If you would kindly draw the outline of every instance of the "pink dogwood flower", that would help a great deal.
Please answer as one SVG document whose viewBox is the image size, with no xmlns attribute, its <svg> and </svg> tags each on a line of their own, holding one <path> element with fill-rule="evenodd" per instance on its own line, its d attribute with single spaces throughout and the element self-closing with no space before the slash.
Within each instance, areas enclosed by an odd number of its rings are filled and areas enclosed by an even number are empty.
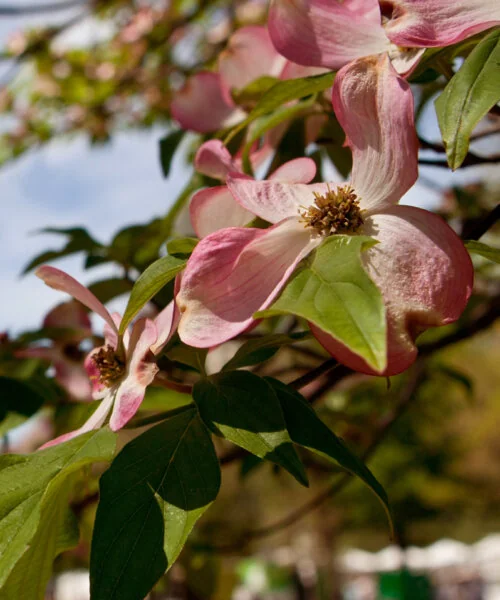
<svg viewBox="0 0 500 600">
<path fill-rule="evenodd" d="M 235 104 L 231 96 L 231 90 L 239 90 L 262 76 L 269 76 L 284 79 L 291 79 L 321 73 L 325 69 L 309 68 L 291 63 L 275 50 L 266 28 L 261 26 L 247 26 L 239 29 L 230 38 L 226 49 L 219 55 L 218 72 L 202 71 L 188 78 L 183 86 L 174 96 L 171 103 L 171 114 L 183 128 L 203 133 L 212 132 L 222 128 L 234 126 L 245 118 L 246 112 Z"/>
<path fill-rule="evenodd" d="M 48 335 L 52 335 L 51 344 L 43 346 L 33 346 L 16 351 L 16 356 L 20 358 L 37 358 L 49 361 L 54 367 L 56 380 L 74 399 L 82 401 L 91 400 L 91 389 L 90 382 L 82 361 L 83 356 L 79 347 L 80 342 L 92 335 L 90 320 L 86 311 L 80 303 L 73 301 L 69 301 L 58 305 L 47 314 L 43 322 L 43 327 L 49 330 Z"/>
<path fill-rule="evenodd" d="M 181 315 L 178 334 L 185 343 L 198 347 L 211 347 L 238 335 L 253 323 L 253 314 L 271 304 L 302 258 L 320 245 L 327 235 L 339 234 L 372 236 L 380 242 L 362 253 L 364 267 L 384 297 L 387 322 L 387 365 L 382 374 L 390 375 L 403 371 L 415 360 L 417 351 L 413 340 L 426 328 L 453 322 L 461 315 L 471 292 L 473 273 L 470 258 L 459 238 L 440 217 L 419 208 L 398 205 L 399 200 L 417 179 L 417 143 L 414 126 L 412 94 L 408 84 L 395 72 L 386 54 L 351 63 L 338 72 L 334 86 L 333 105 L 353 154 L 353 168 L 350 182 L 346 184 L 326 183 L 310 184 L 270 180 L 256 181 L 236 173 L 227 177 L 228 188 L 242 207 L 272 224 L 268 229 L 232 227 L 214 232 L 200 241 L 188 262 L 177 299 Z M 313 332 L 326 349 L 341 362 L 359 371 L 374 373 L 373 369 L 360 357 L 329 335 L 313 326 Z"/>
<path fill-rule="evenodd" d="M 366 56 L 388 52 L 397 71 L 402 74 L 410 72 L 417 63 L 425 48 L 451 45 L 500 23 L 500 2 L 496 0 L 325 0 L 272 0 L 269 15 L 269 33 L 276 48 L 283 56 L 302 65 L 321 66 L 336 70 L 353 60 Z"/>
<path fill-rule="evenodd" d="M 73 278 L 61 270 L 46 265 L 37 269 L 36 274 L 50 287 L 67 293 L 103 318 L 105 322 L 105 341 L 104 345 L 91 351 L 85 361 L 85 367 L 91 382 L 93 399 L 103 401 L 83 426 L 74 431 L 65 434 L 48 443 L 44 447 L 55 445 L 102 426 L 111 411 L 109 426 L 114 431 L 119 430 L 134 416 L 143 400 L 147 386 L 151 384 L 158 371 L 155 358 L 175 331 L 178 318 L 175 303 L 171 302 L 155 319 L 141 318 L 134 323 L 131 333 L 119 334 L 120 316 L 116 313 L 111 315 L 100 301 L 86 288 Z"/>
</svg>

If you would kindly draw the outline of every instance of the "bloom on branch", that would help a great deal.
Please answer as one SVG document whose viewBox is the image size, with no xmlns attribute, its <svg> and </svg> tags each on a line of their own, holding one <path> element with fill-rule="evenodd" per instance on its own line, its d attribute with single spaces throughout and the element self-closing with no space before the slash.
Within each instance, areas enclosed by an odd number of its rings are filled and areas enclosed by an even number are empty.
<svg viewBox="0 0 500 600">
<path fill-rule="evenodd" d="M 111 411 L 109 426 L 114 431 L 119 430 L 134 416 L 143 400 L 147 386 L 151 384 L 158 370 L 154 357 L 160 352 L 175 331 L 177 319 L 177 311 L 173 301 L 153 320 L 146 318 L 139 319 L 134 323 L 131 333 L 119 334 L 120 316 L 116 313 L 111 315 L 100 301 L 86 288 L 66 273 L 53 267 L 45 265 L 37 269 L 36 275 L 52 288 L 66 292 L 100 316 L 105 320 L 105 341 L 104 345 L 91 351 L 85 361 L 85 367 L 91 382 L 93 399 L 103 401 L 84 425 L 78 429 L 63 435 L 48 443 L 45 447 L 63 442 L 83 433 L 102 426 Z"/>
<path fill-rule="evenodd" d="M 366 56 L 388 52 L 397 71 L 402 74 L 409 73 L 418 61 L 425 48 L 445 46 L 459 42 L 474 34 L 500 23 L 500 2 L 493 0 L 360 0 L 327 1 L 322 0 L 273 0 L 269 11 L 269 32 L 276 49 L 288 59 L 304 65 L 327 67 L 336 71 L 352 60 Z"/>
<path fill-rule="evenodd" d="M 299 262 L 332 234 L 373 236 L 379 243 L 362 253 L 363 266 L 384 296 L 387 322 L 387 366 L 383 374 L 396 374 L 408 367 L 416 358 L 415 337 L 426 328 L 452 322 L 460 316 L 470 295 L 473 275 L 471 261 L 461 241 L 442 219 L 422 209 L 398 205 L 399 200 L 416 180 L 418 149 L 413 120 L 413 100 L 409 86 L 394 70 L 386 54 L 350 63 L 338 73 L 334 85 L 333 102 L 335 111 L 353 154 L 353 168 L 350 182 L 345 184 L 327 183 L 309 184 L 271 180 L 255 181 L 237 173 L 227 176 L 228 186 L 234 197 L 246 210 L 272 224 L 268 229 L 232 227 L 209 234 L 196 247 L 185 270 L 177 301 L 182 315 L 178 333 L 185 343 L 199 347 L 210 347 L 234 337 L 252 324 L 254 313 L 269 306 L 283 287 Z M 346 365 L 363 372 L 374 372 L 364 361 L 330 336 L 313 327 L 313 332 L 328 351 Z"/>
<path fill-rule="evenodd" d="M 291 63 L 278 53 L 271 42 L 267 28 L 260 26 L 247 26 L 239 29 L 231 37 L 225 50 L 219 55 L 218 72 L 202 71 L 188 78 L 182 88 L 175 94 L 171 103 L 172 115 L 184 129 L 205 133 L 232 126 L 244 119 L 246 115 L 245 111 L 236 105 L 231 95 L 232 90 L 240 90 L 253 81 L 264 76 L 274 77 L 282 79 L 291 79 L 321 73 L 324 69 L 308 68 Z"/>
</svg>

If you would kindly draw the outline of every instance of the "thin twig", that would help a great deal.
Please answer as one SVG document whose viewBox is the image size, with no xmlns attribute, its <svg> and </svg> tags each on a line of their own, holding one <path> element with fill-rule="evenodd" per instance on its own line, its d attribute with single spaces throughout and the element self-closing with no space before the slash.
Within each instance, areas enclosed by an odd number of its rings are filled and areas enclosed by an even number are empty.
<svg viewBox="0 0 500 600">
<path fill-rule="evenodd" d="M 496 222 L 500 220 L 500 204 L 496 204 L 498 205 L 493 209 L 483 218 L 478 221 L 474 221 L 470 223 L 465 223 L 461 237 L 466 240 L 479 240 Z"/>
</svg>

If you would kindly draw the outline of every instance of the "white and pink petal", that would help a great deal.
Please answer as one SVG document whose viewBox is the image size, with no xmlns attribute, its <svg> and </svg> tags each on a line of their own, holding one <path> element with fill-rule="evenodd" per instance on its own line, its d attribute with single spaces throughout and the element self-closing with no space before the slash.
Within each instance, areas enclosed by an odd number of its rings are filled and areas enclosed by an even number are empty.
<svg viewBox="0 0 500 600">
<path fill-rule="evenodd" d="M 351 183 L 360 199 L 360 205 L 368 214 L 385 209 L 397 203 L 407 190 L 412 187 L 418 175 L 418 144 L 414 124 L 412 92 L 407 82 L 396 73 L 386 54 L 358 60 L 341 69 L 336 77 L 333 88 L 333 106 L 337 117 L 346 134 L 346 142 L 353 152 L 353 164 Z"/>
<path fill-rule="evenodd" d="M 316 67 L 325 67 L 336 70 L 359 57 L 386 52 L 389 46 L 389 41 L 382 26 L 379 4 L 377 0 L 300 0 L 272 0 L 269 13 L 269 32 L 276 49 L 288 59 L 298 64 Z"/>
<path fill-rule="evenodd" d="M 254 322 L 253 313 L 269 305 L 276 296 L 300 260 L 308 254 L 318 244 L 294 217 L 266 230 L 232 228 L 219 231 L 202 240 L 195 249 L 184 272 L 180 291 L 177 300 L 182 316 L 179 326 L 179 335 L 184 342 L 195 347 L 211 347 L 228 340 L 245 330 Z"/>
<path fill-rule="evenodd" d="M 500 24 L 500 3 L 496 0 L 392 0 L 389 4 L 391 9 L 385 27 L 389 39 L 395 44 L 402 47 L 431 47 L 451 45 L 496 25 Z"/>
</svg>

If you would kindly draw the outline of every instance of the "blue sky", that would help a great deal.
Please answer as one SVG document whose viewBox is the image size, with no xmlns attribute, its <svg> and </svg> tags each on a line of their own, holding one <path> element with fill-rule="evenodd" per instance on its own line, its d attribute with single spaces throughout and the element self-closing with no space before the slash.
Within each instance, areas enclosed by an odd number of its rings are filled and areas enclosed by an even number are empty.
<svg viewBox="0 0 500 600">
<path fill-rule="evenodd" d="M 115 231 L 128 224 L 146 222 L 156 216 L 164 214 L 188 177 L 188 171 L 179 159 L 174 164 L 173 173 L 169 180 L 163 179 L 158 160 L 158 141 L 164 131 L 157 129 L 151 131 L 119 133 L 109 145 L 91 148 L 82 137 L 71 140 L 60 140 L 24 156 L 0 170 L 0 187 L 4 211 L 0 224 L 0 282 L 2 293 L 0 317 L 0 330 L 18 331 L 39 326 L 44 315 L 54 304 L 63 300 L 63 295 L 46 287 L 33 274 L 20 278 L 19 274 L 30 259 L 43 250 L 60 247 L 64 241 L 58 236 L 34 235 L 36 230 L 49 226 L 63 227 L 84 226 L 101 241 L 107 242 Z M 82 270 L 82 258 L 78 257 L 59 261 L 54 263 L 85 283 L 95 281 L 110 273 L 110 267 L 103 267 L 86 272 Z M 476 179 L 476 173 L 471 170 L 453 175 L 444 169 L 423 168 L 421 173 L 443 189 L 453 182 Z M 438 201 L 439 194 L 418 183 L 405 198 L 407 203 L 430 206 Z M 76 44 L 87 42 L 100 34 L 92 23 L 84 23 L 66 36 L 66 43 Z M 430 106 L 424 121 L 425 137 L 439 140 L 434 111 Z M 26 20 L 0 20 L 0 41 L 4 41 L 7 34 Z"/>
</svg>

